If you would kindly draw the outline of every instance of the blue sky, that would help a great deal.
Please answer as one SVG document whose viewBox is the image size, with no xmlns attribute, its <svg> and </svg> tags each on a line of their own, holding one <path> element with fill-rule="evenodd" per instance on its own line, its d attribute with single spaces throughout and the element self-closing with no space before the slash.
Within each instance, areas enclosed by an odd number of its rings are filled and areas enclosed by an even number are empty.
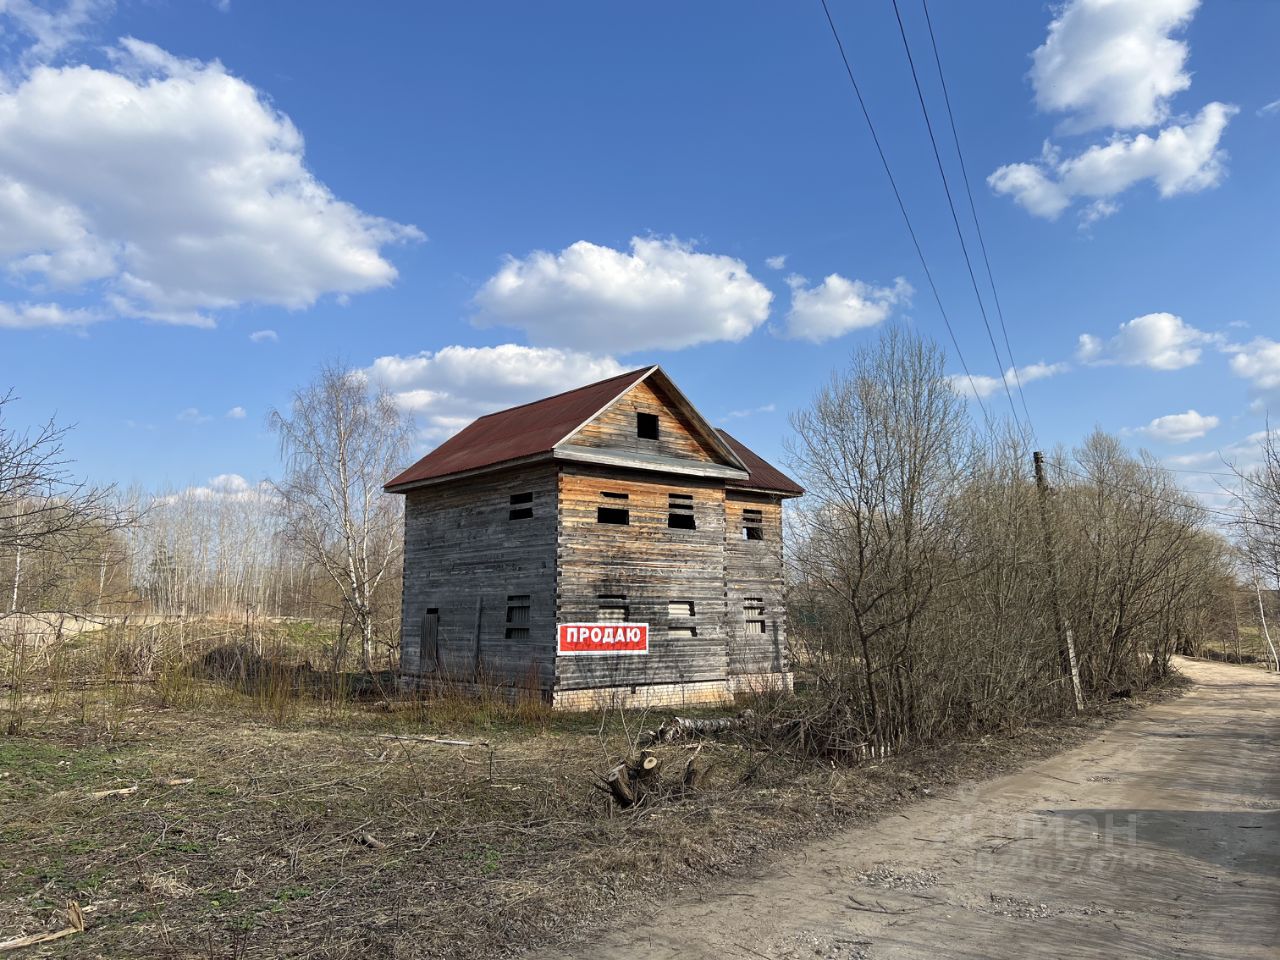
<svg viewBox="0 0 1280 960">
<path fill-rule="evenodd" d="M 818 3 L 476 4 L 201 3 L 0 0 L 0 381 L 16 390 L 15 420 L 75 423 L 67 448 L 89 477 L 153 487 L 201 484 L 231 473 L 255 482 L 276 469 L 275 447 L 263 419 L 324 361 L 337 357 L 385 382 L 420 421 L 423 451 L 478 414 L 652 362 L 661 363 L 707 416 L 769 457 L 781 459 L 788 412 L 802 406 L 829 371 L 894 318 L 948 341 Z M 1076 442 L 1097 424 L 1185 469 L 1221 469 L 1220 453 L 1248 461 L 1268 409 L 1280 409 L 1280 181 L 1275 160 L 1280 139 L 1280 4 L 1265 1 L 1085 0 L 967 4 L 937 0 L 930 7 L 975 197 L 1028 407 L 1042 445 Z M 992 411 L 1008 409 L 967 277 L 890 4 L 830 0 L 833 13 L 971 371 Z M 970 244 L 974 242 L 919 0 L 899 1 Z M 1213 480 L 1184 473 L 1193 488 Z"/>
</svg>

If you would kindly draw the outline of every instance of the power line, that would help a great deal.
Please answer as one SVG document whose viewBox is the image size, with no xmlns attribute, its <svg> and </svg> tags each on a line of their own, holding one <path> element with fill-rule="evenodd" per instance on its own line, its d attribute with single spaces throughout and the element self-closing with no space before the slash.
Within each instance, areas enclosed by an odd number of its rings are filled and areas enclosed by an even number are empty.
<svg viewBox="0 0 1280 960">
<path fill-rule="evenodd" d="M 1202 504 L 1189 504 L 1123 485 L 1086 474 L 1072 468 L 1060 460 L 1046 457 L 1045 461 L 1054 465 L 1066 473 L 1080 479 L 1138 497 L 1185 509 L 1190 508 L 1238 521 L 1247 519 L 1261 525 L 1271 526 L 1256 518 L 1249 518 L 1244 514 L 1209 507 Z"/>
<path fill-rule="evenodd" d="M 901 16 L 897 0 L 891 0 L 918 99 L 926 125 L 937 167 L 945 192 L 949 209 L 981 315 L 997 364 L 1003 386 L 1016 425 L 1019 420 L 1004 368 L 975 275 L 962 229 L 960 225 L 954 202 L 915 65 Z M 1010 353 L 1010 366 L 1013 359 Z"/>
<path fill-rule="evenodd" d="M 828 23 L 862 113 L 867 125 L 918 257 L 951 340 L 971 388 L 973 396 L 982 410 L 985 419 L 989 417 L 988 412 L 979 394 L 973 377 L 965 360 L 913 226 L 895 178 L 846 53 L 826 0 L 820 0 Z"/>
<path fill-rule="evenodd" d="M 1034 435 L 1034 429 L 1012 349 L 1001 305 L 977 211 L 958 134 L 957 128 L 929 11 L 927 0 L 921 0 L 941 87 L 971 212 L 1004 341 L 1023 410 Z"/>
</svg>

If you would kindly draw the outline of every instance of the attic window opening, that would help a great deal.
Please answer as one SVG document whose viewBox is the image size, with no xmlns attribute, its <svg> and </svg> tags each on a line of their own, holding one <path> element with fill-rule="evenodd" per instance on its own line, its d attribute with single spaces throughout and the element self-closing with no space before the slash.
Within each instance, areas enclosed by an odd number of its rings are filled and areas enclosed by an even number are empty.
<svg viewBox="0 0 1280 960">
<path fill-rule="evenodd" d="M 644 413 L 636 413 L 637 433 L 637 437 L 641 439 L 655 440 L 659 439 L 659 419 L 656 414 Z"/>
<path fill-rule="evenodd" d="M 669 503 L 668 527 L 674 529 L 695 530 L 696 524 L 692 494 L 669 494 Z"/>
<path fill-rule="evenodd" d="M 533 511 L 532 504 L 533 496 L 531 492 L 510 495 L 511 508 L 509 512 L 509 520 L 516 520 L 529 519 L 533 517 Z"/>
<path fill-rule="evenodd" d="M 763 519 L 762 510 L 744 509 L 742 519 L 743 540 L 760 541 L 764 539 Z"/>
<path fill-rule="evenodd" d="M 598 595 L 597 623 L 618 623 L 627 622 L 629 615 L 626 595 Z"/>
<path fill-rule="evenodd" d="M 527 639 L 529 635 L 530 609 L 530 595 L 508 595 L 507 600 L 505 639 Z"/>
</svg>

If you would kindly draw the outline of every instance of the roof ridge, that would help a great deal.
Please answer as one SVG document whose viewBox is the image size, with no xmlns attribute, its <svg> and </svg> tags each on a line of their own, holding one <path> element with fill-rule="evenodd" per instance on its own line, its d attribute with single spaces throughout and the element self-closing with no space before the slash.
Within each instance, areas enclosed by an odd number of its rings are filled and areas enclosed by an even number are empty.
<svg viewBox="0 0 1280 960">
<path fill-rule="evenodd" d="M 560 392 L 556 394 L 508 407 L 477 417 L 474 422 L 509 413 L 516 410 L 550 401 L 608 383 L 612 381 L 634 376 L 651 371 L 657 365 L 651 365 L 622 373 Z"/>
</svg>

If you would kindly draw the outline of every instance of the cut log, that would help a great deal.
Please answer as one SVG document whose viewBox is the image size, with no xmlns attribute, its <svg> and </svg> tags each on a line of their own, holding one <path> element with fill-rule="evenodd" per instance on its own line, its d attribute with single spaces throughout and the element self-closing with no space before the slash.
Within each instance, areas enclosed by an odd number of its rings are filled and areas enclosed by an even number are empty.
<svg viewBox="0 0 1280 960">
<path fill-rule="evenodd" d="M 658 775 L 660 763 L 659 759 L 651 750 L 643 750 L 635 768 L 635 776 L 642 781 L 650 781 L 655 779 Z"/>
<path fill-rule="evenodd" d="M 640 745 L 646 747 L 656 743 L 668 743 L 683 739 L 689 739 L 717 734 L 740 728 L 747 725 L 754 720 L 754 712 L 748 708 L 734 717 L 708 718 L 699 719 L 672 717 L 666 721 L 655 731 L 651 731 L 640 738 Z"/>
<path fill-rule="evenodd" d="M 682 781 L 684 789 L 689 792 L 695 791 L 698 787 L 708 768 L 708 764 L 700 759 L 700 749 L 692 754 L 686 762 Z"/>
<path fill-rule="evenodd" d="M 631 778 L 631 773 L 626 764 L 619 764 L 605 777 L 605 782 L 610 792 L 620 807 L 627 808 L 634 805 L 636 799 Z"/>
</svg>

